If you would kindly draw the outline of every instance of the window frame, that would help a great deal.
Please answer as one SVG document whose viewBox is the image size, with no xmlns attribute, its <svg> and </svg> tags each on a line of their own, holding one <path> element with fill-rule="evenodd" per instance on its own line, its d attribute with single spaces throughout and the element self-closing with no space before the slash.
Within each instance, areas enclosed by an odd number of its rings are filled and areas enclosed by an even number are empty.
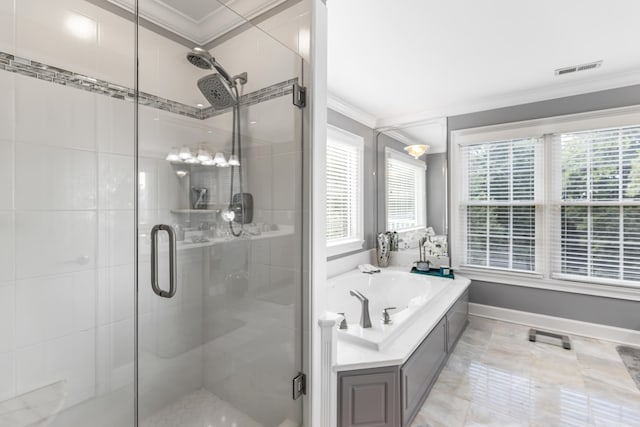
<svg viewBox="0 0 640 427">
<path fill-rule="evenodd" d="M 553 262 L 550 249 L 554 241 L 558 242 L 559 236 L 554 236 L 553 198 L 554 186 L 553 154 L 551 135 L 566 132 L 575 132 L 615 127 L 631 126 L 640 124 L 640 106 L 634 106 L 540 119 L 466 129 L 450 132 L 450 163 L 451 195 L 449 209 L 452 214 L 450 251 L 452 255 L 452 266 L 470 279 L 521 286 L 640 301 L 640 283 L 636 284 L 617 280 L 588 277 L 581 278 L 560 276 L 553 271 Z M 529 272 L 465 266 L 463 262 L 465 248 L 463 244 L 465 223 L 460 208 L 463 198 L 464 185 L 461 145 L 520 138 L 533 138 L 544 137 L 540 171 L 542 193 L 537 205 L 536 226 L 537 241 L 536 254 L 537 272 Z"/>
<path fill-rule="evenodd" d="M 427 227 L 426 184 L 426 172 L 427 166 L 425 162 L 410 157 L 407 153 L 396 150 L 390 147 L 385 147 L 385 160 L 384 160 L 385 174 L 384 180 L 385 184 L 385 230 L 390 231 L 395 231 L 399 233 L 404 233 L 412 231 L 424 229 Z M 422 179 L 416 189 L 416 195 L 420 196 L 420 200 L 416 204 L 417 210 L 416 215 L 422 223 L 413 227 L 391 230 L 389 226 L 389 208 L 388 210 L 389 195 L 388 162 L 390 158 L 402 162 L 414 168 L 422 171 Z"/>
<path fill-rule="evenodd" d="M 355 223 L 355 232 L 351 237 L 326 242 L 327 257 L 332 257 L 363 249 L 365 243 L 364 236 L 364 172 L 364 139 L 363 137 L 333 125 L 327 125 L 327 150 L 331 139 L 335 140 L 337 143 L 355 148 L 358 154 L 359 169 L 358 184 L 356 187 L 356 211 L 353 215 L 353 219 Z M 328 166 L 328 160 L 325 166 L 325 173 Z M 325 216 L 327 211 L 325 209 Z"/>
</svg>

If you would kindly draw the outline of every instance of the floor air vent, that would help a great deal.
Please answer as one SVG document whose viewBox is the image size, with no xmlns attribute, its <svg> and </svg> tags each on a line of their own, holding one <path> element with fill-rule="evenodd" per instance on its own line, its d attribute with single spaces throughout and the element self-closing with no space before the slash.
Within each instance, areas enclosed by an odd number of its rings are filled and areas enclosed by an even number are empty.
<svg viewBox="0 0 640 427">
<path fill-rule="evenodd" d="M 598 68 L 602 65 L 603 61 L 599 60 L 594 62 L 573 66 L 561 68 L 555 70 L 555 75 L 562 75 Z"/>
</svg>

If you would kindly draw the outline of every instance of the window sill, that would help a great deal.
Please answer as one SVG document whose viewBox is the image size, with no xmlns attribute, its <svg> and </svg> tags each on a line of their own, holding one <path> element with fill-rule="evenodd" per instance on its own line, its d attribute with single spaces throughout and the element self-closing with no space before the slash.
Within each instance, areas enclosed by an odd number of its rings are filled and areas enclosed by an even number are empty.
<svg viewBox="0 0 640 427">
<path fill-rule="evenodd" d="M 459 267 L 456 272 L 472 280 L 482 281 L 510 285 L 527 287 L 547 290 L 580 294 L 626 300 L 636 301 L 640 301 L 640 287 L 631 287 L 606 284 L 600 284 L 585 282 L 576 282 L 564 280 L 545 278 L 538 273 L 503 272 L 465 267 L 467 268 Z"/>
<path fill-rule="evenodd" d="M 354 239 L 356 240 L 352 240 L 346 241 L 331 245 L 327 245 L 327 257 L 331 257 L 348 253 L 360 250 L 364 247 L 365 240 Z"/>
</svg>

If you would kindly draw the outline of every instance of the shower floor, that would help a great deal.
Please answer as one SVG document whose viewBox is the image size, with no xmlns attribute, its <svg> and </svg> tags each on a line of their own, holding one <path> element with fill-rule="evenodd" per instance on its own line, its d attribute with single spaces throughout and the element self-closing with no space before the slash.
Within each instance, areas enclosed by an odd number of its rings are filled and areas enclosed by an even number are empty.
<svg viewBox="0 0 640 427">
<path fill-rule="evenodd" d="M 154 414 L 142 422 L 142 427 L 264 427 L 228 403 L 206 390 L 202 389 L 188 395 L 164 408 Z"/>
</svg>

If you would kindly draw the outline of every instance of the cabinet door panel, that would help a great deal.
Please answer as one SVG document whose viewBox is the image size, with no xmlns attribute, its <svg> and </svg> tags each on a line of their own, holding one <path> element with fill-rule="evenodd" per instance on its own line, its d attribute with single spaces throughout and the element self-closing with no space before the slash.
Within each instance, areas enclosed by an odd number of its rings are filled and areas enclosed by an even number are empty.
<svg viewBox="0 0 640 427">
<path fill-rule="evenodd" d="M 448 337 L 447 341 L 449 354 L 453 349 L 453 347 L 466 326 L 468 318 L 468 292 L 466 292 L 454 305 L 447 314 L 447 320 L 448 324 L 447 327 Z"/>
<path fill-rule="evenodd" d="M 339 384 L 340 392 L 339 427 L 396 427 L 399 419 L 398 384 L 398 377 L 397 368 L 384 370 L 372 370 L 366 373 L 357 373 L 346 375 L 340 375 Z"/>
<path fill-rule="evenodd" d="M 446 357 L 446 319 L 443 318 L 413 354 L 401 369 L 402 392 L 403 412 L 402 410 L 403 425 L 406 425 L 411 419 L 422 403 L 438 373 L 443 362 Z"/>
</svg>

